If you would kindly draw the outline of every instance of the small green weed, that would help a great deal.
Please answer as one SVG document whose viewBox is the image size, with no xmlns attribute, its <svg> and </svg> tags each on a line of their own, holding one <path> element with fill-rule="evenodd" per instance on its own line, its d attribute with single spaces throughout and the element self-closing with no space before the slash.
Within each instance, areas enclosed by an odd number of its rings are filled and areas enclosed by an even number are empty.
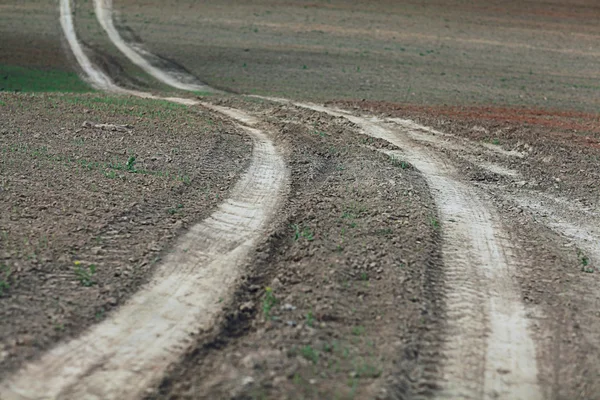
<svg viewBox="0 0 600 400">
<path fill-rule="evenodd" d="M 179 211 L 180 213 L 183 211 L 180 211 L 184 208 L 183 204 L 178 204 L 175 208 L 171 208 L 167 209 L 167 213 L 170 215 L 174 215 L 178 213 Z"/>
<path fill-rule="evenodd" d="M 126 164 L 126 167 L 127 171 L 134 173 L 138 172 L 137 171 L 135 167 L 136 161 L 136 157 L 134 156 L 130 156 Z"/>
<path fill-rule="evenodd" d="M 355 376 L 358 378 L 376 378 L 380 376 L 381 374 L 381 369 L 380 369 L 373 365 L 365 362 L 355 367 Z"/>
<path fill-rule="evenodd" d="M 317 364 L 319 359 L 319 355 L 317 350 L 313 349 L 310 345 L 306 345 L 308 346 L 305 346 L 301 349 L 300 354 L 306 359 L 312 362 L 314 363 L 312 364 Z"/>
<path fill-rule="evenodd" d="M 578 258 L 580 262 L 582 272 L 590 273 L 594 273 L 594 268 L 590 266 L 590 261 L 588 256 L 583 253 L 579 248 L 577 251 Z"/>
<path fill-rule="evenodd" d="M 390 228 L 384 228 L 386 229 L 381 229 L 376 231 L 376 235 L 379 235 L 384 236 L 389 235 L 393 233 L 393 230 Z"/>
<path fill-rule="evenodd" d="M 0 280 L 0 296 L 1 296 L 10 288 L 9 279 L 12 272 L 10 268 L 4 264 L 0 264 L 0 271 L 1 275 Z"/>
<path fill-rule="evenodd" d="M 364 335 L 365 330 L 364 326 L 356 326 L 352 328 L 352 334 L 356 336 L 361 336 L 363 333 Z"/>
<path fill-rule="evenodd" d="M 308 227 L 303 227 L 300 225 L 296 224 L 292 224 L 291 227 L 294 231 L 294 240 L 297 241 L 302 238 L 307 240 L 308 241 L 313 241 L 314 239 L 314 235 L 310 228 Z"/>
<path fill-rule="evenodd" d="M 266 287 L 265 291 L 265 295 L 263 299 L 262 309 L 266 319 L 270 318 L 270 314 L 273 307 L 277 304 L 278 300 L 273 293 L 273 292 L 272 288 L 268 287 Z"/>
<path fill-rule="evenodd" d="M 309 311 L 306 316 L 306 324 L 311 327 L 315 326 L 314 325 L 315 318 L 312 312 L 313 311 Z"/>
<path fill-rule="evenodd" d="M 435 229 L 439 229 L 440 225 L 439 220 L 438 222 L 437 218 L 432 216 L 432 217 L 429 218 L 430 225 Z"/>
<path fill-rule="evenodd" d="M 94 264 L 90 264 L 87 268 L 79 261 L 74 261 L 75 269 L 74 271 L 76 276 L 82 285 L 86 287 L 91 287 L 97 283 L 93 280 L 93 277 L 96 272 L 96 267 Z"/>
<path fill-rule="evenodd" d="M 103 308 L 101 309 L 95 313 L 95 319 L 96 321 L 100 321 L 104 319 L 105 315 L 105 311 Z"/>
<path fill-rule="evenodd" d="M 409 165 L 407 162 L 400 159 L 393 155 L 390 156 L 390 157 L 392 165 L 393 165 L 402 169 L 406 169 L 410 166 Z"/>
</svg>

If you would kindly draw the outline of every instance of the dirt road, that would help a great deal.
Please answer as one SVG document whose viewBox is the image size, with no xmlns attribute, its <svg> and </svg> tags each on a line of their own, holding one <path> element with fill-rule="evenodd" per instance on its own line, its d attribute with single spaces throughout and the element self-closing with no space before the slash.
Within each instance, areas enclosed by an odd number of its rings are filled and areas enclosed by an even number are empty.
<svg viewBox="0 0 600 400">
<path fill-rule="evenodd" d="M 531 144 L 508 127 L 470 125 L 458 132 L 448 132 L 438 117 L 367 102 L 313 103 L 263 96 L 231 96 L 211 89 L 192 74 L 169 68 L 169 64 L 140 45 L 124 40 L 113 21 L 112 0 L 94 0 L 96 19 L 120 53 L 150 76 L 179 90 L 217 93 L 207 98 L 171 97 L 122 88 L 92 60 L 77 37 L 70 0 L 60 0 L 61 26 L 84 77 L 96 88 L 119 95 L 165 100 L 212 111 L 230 119 L 253 139 L 250 165 L 212 216 L 196 224 L 180 238 L 145 286 L 104 320 L 72 340 L 66 340 L 11 373 L 0 384 L 2 399 L 89 398 L 412 398 L 487 399 L 600 398 L 600 384 L 593 378 L 599 373 L 600 323 L 597 317 L 600 251 L 600 189 L 593 183 L 597 176 L 598 151 L 586 142 L 569 142 L 551 135 Z M 579 174 L 566 174 L 566 165 L 555 165 L 557 145 Z M 488 140 L 507 131 L 506 141 Z"/>
</svg>

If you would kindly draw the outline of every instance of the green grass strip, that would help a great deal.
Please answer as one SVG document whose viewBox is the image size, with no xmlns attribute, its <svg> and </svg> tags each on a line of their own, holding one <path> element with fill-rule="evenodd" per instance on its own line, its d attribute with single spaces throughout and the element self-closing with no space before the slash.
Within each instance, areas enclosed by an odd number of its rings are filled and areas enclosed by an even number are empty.
<svg viewBox="0 0 600 400">
<path fill-rule="evenodd" d="M 70 72 L 52 69 L 48 70 L 44 70 L 17 66 L 0 64 L 0 91 L 15 92 L 89 92 L 93 90 L 74 73 Z"/>
</svg>

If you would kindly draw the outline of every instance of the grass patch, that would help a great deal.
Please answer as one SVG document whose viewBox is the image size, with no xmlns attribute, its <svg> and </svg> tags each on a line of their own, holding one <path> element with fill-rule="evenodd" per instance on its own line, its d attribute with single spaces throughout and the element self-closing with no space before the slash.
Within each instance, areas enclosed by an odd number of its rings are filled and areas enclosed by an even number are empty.
<svg viewBox="0 0 600 400">
<path fill-rule="evenodd" d="M 47 70 L 36 69 L 10 65 L 0 64 L 0 91 L 16 92 L 90 92 L 94 90 L 80 79 L 76 73 L 51 69 Z"/>
</svg>

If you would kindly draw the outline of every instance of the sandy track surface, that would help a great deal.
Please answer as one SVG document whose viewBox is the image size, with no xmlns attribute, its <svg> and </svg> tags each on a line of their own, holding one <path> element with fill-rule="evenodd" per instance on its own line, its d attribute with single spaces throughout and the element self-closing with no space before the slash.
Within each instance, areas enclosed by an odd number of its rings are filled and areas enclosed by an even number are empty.
<svg viewBox="0 0 600 400">
<path fill-rule="evenodd" d="M 3 399 L 84 398 L 118 399 L 139 397 L 151 383 L 161 377 L 164 370 L 177 359 L 190 343 L 189 338 L 191 334 L 210 327 L 240 273 L 239 266 L 256 243 L 267 222 L 273 217 L 284 193 L 287 176 L 284 161 L 269 139 L 261 130 L 247 126 L 242 126 L 254 140 L 251 165 L 232 190 L 230 196 L 211 217 L 190 229 L 180 240 L 150 281 L 123 306 L 106 320 L 74 340 L 59 345 L 0 384 L 0 395 Z M 76 37 L 69 0 L 60 2 L 62 27 L 73 52 L 81 67 L 94 86 L 107 91 L 149 98 L 157 98 L 147 93 L 125 90 L 115 85 L 107 75 L 96 69 L 84 52 Z M 230 115 L 246 124 L 254 122 L 242 112 L 213 107 L 217 111 Z M 185 99 L 169 98 L 169 100 L 191 105 L 198 103 Z"/>
</svg>

